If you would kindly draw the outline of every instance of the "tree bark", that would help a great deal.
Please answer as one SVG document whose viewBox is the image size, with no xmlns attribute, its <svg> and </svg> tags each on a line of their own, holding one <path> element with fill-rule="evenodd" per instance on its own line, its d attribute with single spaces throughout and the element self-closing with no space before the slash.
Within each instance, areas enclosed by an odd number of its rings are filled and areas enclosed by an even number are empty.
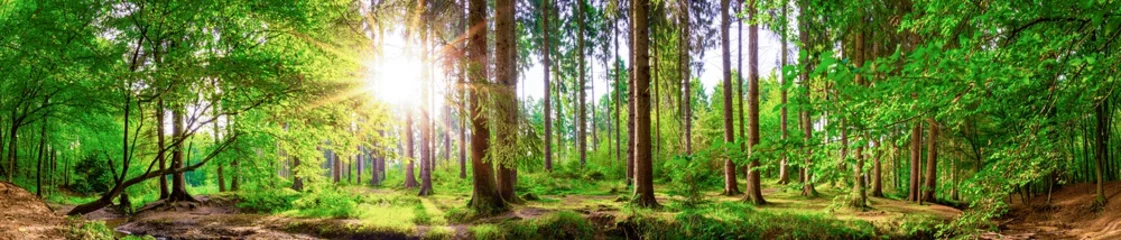
<svg viewBox="0 0 1121 240">
<path fill-rule="evenodd" d="M 432 111 L 432 105 L 431 94 L 433 81 L 429 69 L 429 65 L 432 64 L 429 52 L 429 27 L 426 22 L 425 11 L 427 9 L 426 0 L 419 0 L 417 7 L 423 17 L 419 17 L 421 29 L 422 62 L 422 85 L 424 86 L 421 91 L 422 100 L 421 111 L 421 155 L 421 183 L 418 196 L 427 196 L 432 194 L 431 172 L 434 160 L 434 148 L 433 129 L 432 125 L 433 119 L 431 115 Z"/>
<path fill-rule="evenodd" d="M 812 148 L 805 147 L 806 154 L 802 168 L 803 181 L 802 196 L 811 197 L 816 197 L 817 192 L 814 186 L 812 167 Z M 810 83 L 809 73 L 813 68 L 810 62 L 810 53 L 804 59 L 798 60 L 802 68 L 799 77 L 804 89 L 804 93 L 805 103 L 812 102 L 812 86 Z M 798 18 L 799 30 L 799 40 L 802 48 L 812 53 L 812 49 L 809 36 L 810 20 L 807 14 L 799 14 Z M 802 110 L 800 114 L 800 118 L 802 122 L 804 143 L 808 145 L 812 142 L 812 137 L 813 123 L 811 119 L 811 114 L 809 110 Z M 801 12 L 806 12 L 809 4 L 805 1 L 798 1 L 799 8 Z"/>
<path fill-rule="evenodd" d="M 683 0 L 678 2 L 681 6 L 682 13 L 680 16 L 680 22 L 682 31 L 680 39 L 681 45 L 679 48 L 681 57 L 680 62 L 680 67 L 682 80 L 682 101 L 681 105 L 683 117 L 684 129 L 685 155 L 692 155 L 692 138 L 691 85 L 691 62 L 690 49 L 691 45 L 690 24 L 690 0 Z"/>
<path fill-rule="evenodd" d="M 882 162 L 881 164 L 882 150 L 880 144 L 875 138 L 872 139 L 873 159 L 873 164 L 872 189 L 872 196 L 877 197 L 884 197 L 882 190 Z"/>
<path fill-rule="evenodd" d="M 909 183 L 908 200 L 916 202 L 920 201 L 919 184 L 920 158 L 921 153 L 922 133 L 920 121 L 916 121 L 911 131 L 910 152 L 910 170 Z"/>
<path fill-rule="evenodd" d="M 405 132 L 406 144 L 406 151 L 408 163 L 405 170 L 404 188 L 411 188 L 418 187 L 419 184 L 416 179 L 415 174 L 415 165 L 417 160 L 416 155 L 416 149 L 413 128 L 413 111 L 406 110 Z"/>
<path fill-rule="evenodd" d="M 499 195 L 508 202 L 519 202 L 515 193 L 516 179 L 518 130 L 519 126 L 517 121 L 518 109 L 517 95 L 515 91 L 517 84 L 517 69 L 516 62 L 517 52 L 514 17 L 516 9 L 516 0 L 495 0 L 495 33 L 496 45 L 495 58 L 496 80 L 500 86 L 498 99 L 499 121 L 497 132 L 497 140 L 500 147 L 497 153 L 503 159 L 499 161 L 498 182 Z M 581 156 L 585 152 L 581 148 Z M 581 100 L 581 109 L 584 104 Z"/>
<path fill-rule="evenodd" d="M 783 70 L 782 70 L 787 64 L 788 59 L 787 46 L 787 41 L 786 37 L 787 31 L 786 27 L 782 27 L 781 40 L 781 48 L 780 57 L 779 76 L 781 80 L 780 85 L 781 90 L 780 95 L 780 103 L 782 106 L 780 112 L 780 128 L 781 134 L 780 139 L 784 141 L 788 139 L 788 111 L 786 106 L 788 95 L 786 88 L 784 86 L 788 81 Z M 783 156 L 779 165 L 779 178 L 778 183 L 784 185 L 789 183 L 788 157 Z M 788 8 L 784 0 L 781 10 L 781 18 L 785 21 L 787 17 Z"/>
<path fill-rule="evenodd" d="M 174 143 L 172 155 L 172 169 L 179 169 L 184 167 L 183 147 L 185 126 L 183 108 L 180 106 L 174 106 L 172 110 L 173 120 L 173 141 Z M 185 172 L 177 172 L 173 174 L 173 179 L 172 188 L 168 200 L 173 202 L 176 201 L 184 201 L 197 202 L 186 190 Z"/>
<path fill-rule="evenodd" d="M 732 100 L 734 96 L 731 75 L 731 63 L 729 33 L 729 27 L 730 23 L 729 14 L 729 0 L 721 0 L 720 14 L 721 22 L 720 32 L 723 70 L 722 74 L 723 82 L 723 112 L 724 142 L 731 143 L 735 141 L 735 130 L 733 126 L 734 113 Z M 730 196 L 740 194 L 736 177 L 737 166 L 730 157 L 725 157 L 724 162 L 724 188 L 723 195 Z"/>
<path fill-rule="evenodd" d="M 489 97 L 485 91 L 487 84 L 487 72 L 488 60 L 486 51 L 487 47 L 486 1 L 482 0 L 470 0 L 468 21 L 473 30 L 469 31 L 468 48 L 468 56 L 471 62 L 469 68 L 471 81 L 474 86 L 471 93 L 470 99 L 473 133 L 471 137 L 473 180 L 473 194 L 468 206 L 479 213 L 486 215 L 506 211 L 508 207 L 499 194 L 496 188 L 491 162 L 484 158 L 489 148 L 490 131 L 487 125 L 487 119 L 480 106 L 480 101 Z"/>
<path fill-rule="evenodd" d="M 1106 110 L 1106 102 L 1104 101 L 1096 105 L 1096 117 L 1097 123 L 1095 156 L 1094 161 L 1095 167 L 1096 189 L 1096 198 L 1093 205 L 1098 207 L 1105 206 L 1107 199 L 1104 192 L 1104 178 L 1103 180 L 1104 163 L 1106 160 L 1106 155 L 1108 144 L 1108 140 L 1109 132 L 1107 131 L 1108 127 L 1108 119 L 1111 112 Z"/>
<path fill-rule="evenodd" d="M 157 143 L 158 149 L 165 149 L 165 131 L 164 127 L 165 119 L 165 111 L 163 98 L 161 97 L 157 99 L 156 117 L 157 123 L 155 126 L 157 134 Z M 167 176 L 160 176 L 158 186 L 159 184 L 160 192 L 159 199 L 167 199 L 169 195 Z M 166 169 L 166 154 L 160 152 L 157 156 L 158 165 L 156 170 L 162 170 Z"/>
<path fill-rule="evenodd" d="M 634 39 L 635 70 L 635 84 L 634 89 L 636 97 L 634 102 L 636 110 L 635 128 L 636 132 L 635 167 L 635 180 L 634 201 L 639 207 L 654 208 L 660 207 L 655 198 L 653 187 L 652 173 L 650 104 L 650 94 L 649 43 L 649 32 L 647 20 L 649 2 L 636 0 L 631 2 L 634 19 L 633 29 Z"/>
<path fill-rule="evenodd" d="M 938 154 L 937 143 L 940 132 L 940 125 L 932 118 L 928 118 L 927 121 L 930 126 L 930 130 L 928 142 L 927 157 L 925 179 L 925 187 L 923 197 L 923 201 L 928 202 L 935 202 L 936 198 L 935 194 L 936 192 L 937 170 L 937 160 Z"/>
<path fill-rule="evenodd" d="M 759 127 L 759 84 L 758 53 L 759 49 L 758 36 L 759 27 L 757 23 L 752 23 L 749 28 L 749 47 L 751 51 L 749 58 L 749 66 L 748 99 L 748 151 L 751 152 L 755 145 L 759 144 L 760 140 Z M 746 195 L 746 200 L 757 205 L 766 204 L 761 192 L 760 175 L 758 168 L 760 164 L 758 160 L 754 158 L 749 162 L 748 169 Z M 755 0 L 752 0 L 748 9 L 750 18 L 754 19 L 757 11 L 755 5 Z"/>
<path fill-rule="evenodd" d="M 586 166 L 586 150 L 587 140 L 586 131 L 587 126 L 586 111 L 586 95 L 585 90 L 586 86 L 585 71 L 585 25 L 585 9 L 583 0 L 576 0 L 577 23 L 578 25 L 577 45 L 578 67 L 578 76 L 576 82 L 576 88 L 578 92 L 576 101 L 577 105 L 577 149 L 579 156 L 580 166 Z"/>
<path fill-rule="evenodd" d="M 543 28 L 542 32 L 543 36 L 542 48 L 543 61 L 544 67 L 542 68 L 544 72 L 544 94 L 543 105 L 544 111 L 543 115 L 544 119 L 544 161 L 545 171 L 553 172 L 552 161 L 553 163 L 552 152 L 552 120 L 551 91 L 550 71 L 552 65 L 551 60 L 552 50 L 550 47 L 551 39 L 549 34 L 550 30 L 549 22 L 550 18 L 549 9 L 552 4 L 547 0 L 543 0 L 542 7 Z"/>
</svg>

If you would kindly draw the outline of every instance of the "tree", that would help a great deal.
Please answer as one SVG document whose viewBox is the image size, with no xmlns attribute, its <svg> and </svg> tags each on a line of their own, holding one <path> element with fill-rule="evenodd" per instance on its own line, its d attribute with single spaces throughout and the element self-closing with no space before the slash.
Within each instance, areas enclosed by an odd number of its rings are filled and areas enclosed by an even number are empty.
<svg viewBox="0 0 1121 240">
<path fill-rule="evenodd" d="M 553 133 L 552 124 L 551 83 L 550 78 L 550 72 L 552 65 L 551 60 L 552 50 L 550 47 L 550 30 L 549 20 L 551 16 L 548 9 L 553 5 L 549 0 L 543 0 L 541 7 L 541 18 L 543 22 L 542 31 L 543 38 L 542 43 L 543 71 L 544 83 L 543 106 L 544 111 L 543 115 L 544 119 L 544 141 L 543 150 L 545 171 L 553 171 L 552 137 Z"/>
<path fill-rule="evenodd" d="M 679 22 L 681 30 L 679 52 L 680 50 L 680 64 L 682 92 L 681 111 L 683 116 L 685 153 L 687 155 L 691 155 L 693 151 L 692 142 L 692 110 L 691 106 L 692 98 L 690 69 L 691 63 L 690 50 L 691 46 L 690 23 L 690 1 L 686 0 L 678 1 L 680 13 L 679 14 Z"/>
<path fill-rule="evenodd" d="M 496 41 L 495 56 L 495 78 L 498 84 L 494 97 L 498 120 L 495 126 L 498 135 L 496 139 L 497 143 L 492 153 L 491 160 L 498 163 L 498 177 L 497 181 L 499 194 L 503 199 L 509 202 L 518 202 L 515 191 L 518 148 L 518 138 L 519 132 L 517 95 L 515 91 L 517 84 L 517 68 L 516 64 L 517 52 L 514 17 L 516 9 L 514 0 L 496 0 L 495 19 L 495 37 Z"/>
<path fill-rule="evenodd" d="M 423 155 L 421 157 L 421 184 L 418 195 L 423 196 L 431 195 L 433 191 L 432 187 L 431 172 L 433 168 L 434 158 L 435 154 L 433 133 L 432 100 L 431 98 L 433 85 L 435 81 L 432 78 L 429 66 L 435 62 L 430 59 L 429 48 L 430 50 L 429 35 L 430 29 L 427 23 L 427 9 L 426 0 L 418 0 L 417 7 L 419 14 L 420 38 L 422 50 L 422 70 L 421 116 L 422 120 L 421 133 L 421 151 Z"/>
<path fill-rule="evenodd" d="M 631 1 L 633 16 L 632 30 L 634 42 L 635 75 L 633 92 L 636 97 L 634 100 L 636 113 L 635 114 L 635 181 L 634 200 L 640 207 L 655 208 L 660 207 L 654 196 L 653 185 L 651 145 L 650 96 L 649 43 L 648 14 L 648 1 Z"/>
<path fill-rule="evenodd" d="M 802 0 L 797 3 L 802 12 L 798 17 L 800 49 L 812 50 L 809 34 L 810 21 L 808 4 L 808 0 Z M 802 196 L 813 197 L 817 195 L 816 189 L 814 187 L 814 182 L 812 168 L 812 149 L 807 147 L 803 150 L 806 152 L 804 163 L 802 167 L 803 183 Z M 798 61 L 801 68 L 799 79 L 804 92 L 803 97 L 807 104 L 812 101 L 812 86 L 810 80 L 809 74 L 813 67 L 810 62 L 810 53 L 802 57 Z M 807 146 L 811 144 L 813 140 L 813 124 L 809 108 L 804 108 L 800 114 L 803 131 L 803 144 Z"/>
<path fill-rule="evenodd" d="M 587 137 L 586 135 L 587 129 L 586 102 L 586 95 L 585 90 L 587 86 L 586 82 L 585 69 L 586 64 L 585 57 L 585 24 L 585 3 L 581 0 L 576 0 L 576 6 L 578 30 L 577 40 L 578 72 L 578 76 L 576 80 L 577 100 L 577 149 L 581 166 L 586 164 Z"/>
<path fill-rule="evenodd" d="M 781 18 L 783 22 L 780 28 L 780 42 L 781 46 L 779 72 L 778 76 L 781 80 L 780 85 L 783 85 L 780 95 L 780 103 L 782 107 L 780 111 L 780 130 L 781 134 L 780 139 L 785 142 L 788 137 L 788 126 L 787 93 L 785 86 L 789 81 L 782 69 L 788 64 L 788 57 L 787 40 L 788 32 L 787 14 L 788 12 L 787 1 L 783 1 L 781 8 Z M 784 185 L 789 183 L 788 157 L 783 156 L 779 164 L 779 177 L 778 184 Z"/>
<path fill-rule="evenodd" d="M 482 214 L 490 214 L 505 211 L 508 207 L 500 195 L 496 187 L 491 161 L 485 158 L 489 149 L 490 130 L 488 126 L 487 118 L 480 106 L 481 101 L 491 95 L 485 89 L 488 84 L 486 67 L 488 63 L 487 50 L 486 4 L 485 0 L 469 0 L 468 21 L 473 30 L 469 32 L 467 49 L 469 60 L 468 72 L 472 86 L 469 101 L 472 122 L 471 148 L 472 152 L 473 192 L 469 207 Z"/>
<path fill-rule="evenodd" d="M 721 0 L 721 8 L 720 12 L 721 16 L 721 40 L 722 62 L 723 70 L 722 74 L 723 82 L 723 111 L 724 115 L 723 119 L 724 127 L 724 141 L 728 143 L 735 142 L 735 130 L 733 126 L 734 113 L 732 100 L 734 96 L 731 74 L 731 59 L 729 35 L 729 27 L 730 23 L 729 14 L 729 0 Z M 731 158 L 726 158 L 724 162 L 724 195 L 730 196 L 742 193 L 738 188 L 736 177 L 737 166 Z"/>
<path fill-rule="evenodd" d="M 753 22 L 749 28 L 749 47 L 751 51 L 749 58 L 749 66 L 750 70 L 748 86 L 748 137 L 749 155 L 753 154 L 754 147 L 760 143 L 759 124 L 759 94 L 758 53 L 759 49 L 758 36 L 759 27 L 757 23 Z M 761 192 L 759 168 L 760 163 L 757 157 L 752 156 L 748 166 L 746 194 L 746 200 L 747 200 L 757 205 L 766 204 Z M 757 11 L 755 1 L 753 0 L 748 4 L 749 19 L 755 19 Z"/>
<path fill-rule="evenodd" d="M 405 160 L 409 163 L 406 167 L 404 186 L 406 188 L 413 188 L 419 185 L 415 176 L 415 165 L 416 161 L 415 146 L 415 136 L 413 132 L 413 111 L 409 110 L 405 110 L 406 114 L 405 128 L 404 132 L 405 134 L 404 138 L 406 142 L 406 153 L 407 155 Z"/>
<path fill-rule="evenodd" d="M 919 202 L 921 197 L 919 192 L 920 178 L 919 172 L 922 147 L 921 145 L 922 139 L 921 121 L 914 121 L 910 136 L 910 172 L 909 183 L 908 200 L 910 201 Z"/>
<path fill-rule="evenodd" d="M 935 196 L 937 183 L 937 160 L 938 154 L 937 143 L 940 132 L 940 127 L 938 122 L 933 118 L 928 118 L 927 122 L 930 126 L 927 150 L 927 156 L 924 191 L 922 197 L 924 202 L 936 202 Z"/>
</svg>

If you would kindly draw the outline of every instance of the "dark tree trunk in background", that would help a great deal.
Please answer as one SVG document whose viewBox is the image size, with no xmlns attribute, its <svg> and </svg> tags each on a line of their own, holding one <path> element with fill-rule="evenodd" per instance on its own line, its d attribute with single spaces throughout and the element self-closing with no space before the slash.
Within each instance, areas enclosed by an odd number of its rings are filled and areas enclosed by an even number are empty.
<svg viewBox="0 0 1121 240">
<path fill-rule="evenodd" d="M 925 187 L 923 195 L 923 201 L 928 202 L 935 202 L 936 198 L 935 193 L 936 193 L 937 169 L 937 160 L 938 154 L 937 143 L 940 132 L 940 126 L 932 117 L 926 120 L 930 126 L 927 152 L 927 157 L 925 179 Z"/>
<path fill-rule="evenodd" d="M 298 176 L 298 170 L 297 168 L 301 165 L 299 157 L 293 156 L 292 159 L 292 169 L 294 169 L 293 174 L 294 175 L 292 189 L 298 191 L 302 191 L 304 186 L 302 178 Z"/>
<path fill-rule="evenodd" d="M 649 2 L 637 0 L 631 2 L 634 20 L 632 27 L 634 39 L 635 71 L 634 91 L 636 96 L 635 101 L 636 116 L 635 123 L 636 136 L 635 159 L 635 178 L 634 201 L 639 207 L 654 208 L 661 208 L 654 196 L 652 173 L 650 104 L 650 85 L 649 52 L 648 6 Z"/>
<path fill-rule="evenodd" d="M 552 65 L 551 60 L 552 49 L 550 47 L 551 40 L 549 34 L 550 30 L 549 19 L 550 19 L 549 8 L 553 5 L 548 0 L 544 0 L 542 4 L 543 32 L 543 47 L 542 52 L 544 65 L 543 69 L 544 73 L 544 94 L 543 105 L 544 111 L 543 115 L 544 119 L 544 164 L 545 170 L 550 172 L 553 170 L 552 141 L 552 117 L 551 94 L 550 69 Z"/>
<path fill-rule="evenodd" d="M 489 145 L 490 132 L 486 116 L 479 107 L 481 102 L 488 97 L 485 86 L 487 85 L 487 70 L 488 60 L 487 53 L 486 0 L 470 0 L 468 23 L 475 29 L 469 32 L 468 43 L 468 56 L 471 62 L 469 75 L 473 86 L 470 98 L 470 109 L 473 127 L 471 144 L 472 152 L 473 184 L 473 194 L 468 206 L 483 215 L 506 211 L 508 206 L 501 197 L 496 187 L 491 162 L 485 158 Z"/>
<path fill-rule="evenodd" d="M 516 26 L 514 20 L 516 0 L 495 0 L 495 34 L 496 38 L 495 65 L 496 72 L 495 79 L 499 85 L 497 103 L 499 121 L 496 140 L 501 148 L 498 153 L 503 159 L 498 167 L 498 185 L 499 195 L 508 202 L 519 202 L 515 193 L 516 179 L 516 168 L 517 144 L 519 132 L 517 95 L 515 91 L 517 84 L 517 70 L 516 66 L 517 50 L 515 32 Z M 580 155 L 583 156 L 583 148 Z"/>
<path fill-rule="evenodd" d="M 720 38 L 721 43 L 722 61 L 723 70 L 722 74 L 723 84 L 723 126 L 724 130 L 723 137 L 724 141 L 730 143 L 735 141 L 733 99 L 735 95 L 733 92 L 734 85 L 732 84 L 731 71 L 731 62 L 729 34 L 730 16 L 729 0 L 721 0 L 720 13 L 721 24 L 720 27 L 721 34 Z M 738 187 L 737 179 L 736 175 L 737 167 L 730 157 L 724 158 L 724 190 L 723 194 L 729 196 L 741 193 Z"/>
<path fill-rule="evenodd" d="M 1105 206 L 1107 199 L 1104 192 L 1104 180 L 1103 178 L 1104 164 L 1107 158 L 1109 131 L 1109 119 L 1113 113 L 1106 108 L 1108 100 L 1096 104 L 1096 112 L 1097 128 L 1095 141 L 1096 143 L 1094 158 L 1096 185 L 1096 197 L 1094 205 L 1098 207 Z"/>
<path fill-rule="evenodd" d="M 636 137 L 635 126 L 636 99 L 637 97 L 635 89 L 635 80 L 637 72 L 635 62 L 637 54 L 635 52 L 635 30 L 634 25 L 635 13 L 632 8 L 630 16 L 631 25 L 628 34 L 629 49 L 630 69 L 628 76 L 628 115 L 627 130 L 628 136 L 627 140 L 626 175 L 627 185 L 630 186 L 634 184 L 635 158 Z M 635 4 L 631 3 L 632 7 Z"/>
<path fill-rule="evenodd" d="M 40 129 L 40 135 L 37 158 L 36 175 L 36 196 L 42 198 L 42 169 L 44 164 L 43 161 L 46 145 L 46 131 L 48 122 L 46 117 L 44 119 Z M 121 174 L 127 174 L 126 172 Z M 126 137 L 127 140 L 127 134 Z"/>
</svg>

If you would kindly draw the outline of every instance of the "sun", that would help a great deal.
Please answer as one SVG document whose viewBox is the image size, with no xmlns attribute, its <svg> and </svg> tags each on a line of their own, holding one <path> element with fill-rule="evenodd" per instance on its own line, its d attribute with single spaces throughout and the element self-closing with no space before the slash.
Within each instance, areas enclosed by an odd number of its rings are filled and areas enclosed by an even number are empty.
<svg viewBox="0 0 1121 240">
<path fill-rule="evenodd" d="M 380 61 L 373 61 L 367 64 L 369 72 L 366 75 L 366 83 L 370 89 L 375 98 L 399 106 L 415 106 L 421 101 L 422 69 L 422 62 L 415 55 L 403 50 L 399 51 L 388 51 L 379 58 Z"/>
</svg>

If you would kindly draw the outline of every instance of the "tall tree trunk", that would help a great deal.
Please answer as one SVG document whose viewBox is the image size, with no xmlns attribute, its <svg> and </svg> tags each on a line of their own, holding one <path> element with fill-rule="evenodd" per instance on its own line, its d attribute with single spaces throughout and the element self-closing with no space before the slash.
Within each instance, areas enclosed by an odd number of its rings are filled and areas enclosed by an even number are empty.
<svg viewBox="0 0 1121 240">
<path fill-rule="evenodd" d="M 587 143 L 586 130 L 587 126 L 586 111 L 586 97 L 585 88 L 587 88 L 585 70 L 586 65 L 585 58 L 585 9 L 583 0 L 576 0 L 577 23 L 578 25 L 577 45 L 578 67 L 578 76 L 576 82 L 576 89 L 578 92 L 576 101 L 577 103 L 577 147 L 581 167 L 586 165 L 586 147 Z"/>
<path fill-rule="evenodd" d="M 425 196 L 432 194 L 432 190 L 431 172 L 434 161 L 434 147 L 433 130 L 432 103 L 431 94 L 434 81 L 431 76 L 429 65 L 433 63 L 430 56 L 429 29 L 426 22 L 427 17 L 420 17 L 421 34 L 422 58 L 422 77 L 424 86 L 422 90 L 421 122 L 421 154 L 421 184 L 418 195 Z M 426 0 L 420 0 L 417 7 L 421 10 L 422 16 L 427 8 Z"/>
<path fill-rule="evenodd" d="M 782 26 L 781 41 L 780 64 L 779 68 L 780 70 L 779 76 L 781 80 L 780 85 L 781 90 L 780 97 L 780 103 L 782 106 L 780 112 L 780 128 L 781 134 L 780 139 L 784 141 L 788 139 L 788 111 L 786 107 L 788 95 L 786 88 L 781 86 L 788 84 L 788 80 L 782 70 L 788 63 L 787 42 L 786 36 L 787 32 L 787 28 Z M 783 156 L 779 165 L 779 178 L 778 183 L 784 185 L 789 183 L 788 157 Z M 784 22 L 787 18 L 788 9 L 785 1 L 784 0 L 781 10 L 781 17 Z"/>
<path fill-rule="evenodd" d="M 497 99 L 499 122 L 497 132 L 497 138 L 499 149 L 498 154 L 502 159 L 498 167 L 498 186 L 500 197 L 509 202 L 519 202 L 515 193 L 516 177 L 516 164 L 518 133 L 519 126 L 517 121 L 518 111 L 518 102 L 515 90 L 517 85 L 517 70 L 516 62 L 517 52 L 514 17 L 516 9 L 516 0 L 496 0 L 495 23 L 496 48 L 495 55 L 495 79 L 500 86 Z M 581 89 L 581 98 L 584 93 Z M 583 148 L 580 153 L 583 157 Z"/>
<path fill-rule="evenodd" d="M 159 97 L 157 101 L 156 116 L 157 125 L 155 125 L 157 136 L 157 144 L 158 148 L 157 152 L 158 170 L 162 170 L 166 169 L 166 155 L 163 150 L 165 147 L 165 111 L 163 98 Z M 159 185 L 160 192 L 159 199 L 167 199 L 169 195 L 167 176 L 160 176 L 158 185 Z"/>
<path fill-rule="evenodd" d="M 757 23 L 752 23 L 749 28 L 749 47 L 751 51 L 749 58 L 749 66 L 748 99 L 748 148 L 749 153 L 760 142 L 759 125 L 759 84 L 758 53 L 759 49 L 758 36 L 759 27 Z M 761 193 L 760 174 L 758 169 L 759 163 L 758 159 L 754 159 L 749 162 L 747 175 L 746 200 L 755 204 L 760 205 L 766 203 Z M 752 0 L 748 10 L 749 14 L 749 18 L 754 19 L 757 11 L 755 1 L 756 0 Z"/>
<path fill-rule="evenodd" d="M 692 123 L 691 98 L 692 94 L 691 87 L 691 62 L 690 49 L 691 45 L 690 24 L 690 0 L 682 0 L 678 2 L 681 6 L 682 13 L 680 16 L 680 21 L 682 32 L 680 38 L 681 46 L 679 46 L 680 54 L 680 67 L 682 80 L 682 101 L 681 105 L 683 117 L 684 131 L 685 152 L 688 156 L 692 154 Z"/>
<path fill-rule="evenodd" d="M 909 183 L 908 200 L 916 202 L 920 201 L 919 184 L 919 175 L 920 167 L 922 135 L 921 122 L 916 120 L 911 130 L 910 153 L 910 170 Z"/>
<path fill-rule="evenodd" d="M 415 176 L 415 165 L 417 161 L 415 150 L 416 152 L 415 140 L 413 130 L 413 111 L 409 110 L 406 110 L 405 134 L 406 142 L 406 148 L 408 165 L 406 167 L 404 186 L 406 188 L 411 188 L 418 187 L 418 183 Z"/>
<path fill-rule="evenodd" d="M 734 115 L 733 104 L 732 100 L 734 96 L 731 74 L 731 60 L 729 34 L 729 27 L 730 23 L 729 14 L 729 0 L 721 0 L 720 14 L 721 22 L 720 32 L 723 70 L 722 74 L 723 82 L 723 113 L 724 141 L 730 143 L 735 141 L 735 130 L 733 126 Z M 723 194 L 728 196 L 740 194 L 736 177 L 737 167 L 730 157 L 726 157 L 724 161 L 724 189 Z"/>
<path fill-rule="evenodd" d="M 1096 145 L 1094 157 L 1096 185 L 1096 198 L 1093 205 L 1096 207 L 1104 207 L 1107 200 L 1104 191 L 1104 178 L 1103 180 L 1104 163 L 1106 160 L 1106 155 L 1108 144 L 1108 140 L 1109 132 L 1107 131 L 1108 127 L 1108 119 L 1111 112 L 1106 110 L 1106 101 L 1097 104 L 1096 109 L 1097 130 L 1096 133 Z"/>
<path fill-rule="evenodd" d="M 229 173 L 231 180 L 229 189 L 234 192 L 239 191 L 240 175 L 239 161 L 237 158 L 233 158 L 230 164 L 230 173 Z M 227 131 L 227 136 L 231 136 L 235 133 L 236 119 L 232 114 L 227 120 L 228 120 L 226 131 Z"/>
<path fill-rule="evenodd" d="M 639 207 L 656 208 L 660 207 L 655 198 L 653 189 L 651 145 L 650 96 L 649 42 L 648 15 L 648 2 L 635 0 L 631 2 L 634 19 L 633 29 L 634 37 L 635 73 L 635 81 L 634 91 L 636 96 L 635 101 L 636 116 L 635 123 L 636 138 L 635 143 L 635 183 L 634 196 L 635 202 Z"/>
<path fill-rule="evenodd" d="M 811 197 L 815 197 L 817 194 L 814 184 L 812 168 L 812 148 L 805 148 L 806 153 L 802 169 L 804 180 L 801 196 Z M 804 59 L 798 60 L 802 68 L 799 77 L 804 89 L 804 93 L 805 103 L 812 102 L 812 86 L 810 83 L 809 73 L 813 68 L 809 61 L 812 54 L 808 54 Z M 799 14 L 798 18 L 799 30 L 799 41 L 801 44 L 801 48 L 811 51 L 812 47 L 810 43 L 809 33 L 810 29 L 810 20 L 808 14 Z M 813 124 L 810 111 L 807 109 L 801 111 L 800 118 L 802 122 L 804 143 L 808 144 L 812 142 Z M 800 12 L 807 12 L 808 8 L 808 4 L 806 0 L 802 0 L 798 2 Z"/>
<path fill-rule="evenodd" d="M 615 126 L 614 130 L 615 134 L 615 148 L 614 150 L 616 163 L 622 161 L 621 152 L 621 144 L 622 140 L 621 133 L 621 102 L 623 99 L 621 96 L 622 89 L 621 70 L 619 55 L 619 46 L 617 25 L 613 18 L 611 29 L 614 49 L 614 55 L 611 61 L 614 67 L 614 94 L 613 103 L 615 112 L 614 122 Z M 629 179 L 630 175 L 628 173 L 627 178 Z"/>
<path fill-rule="evenodd" d="M 863 171 L 864 161 L 864 145 L 857 145 L 855 152 L 856 163 L 853 169 L 854 174 L 853 179 L 852 201 L 849 206 L 859 211 L 863 211 L 866 207 L 867 197 Z"/>
<path fill-rule="evenodd" d="M 184 167 L 184 159 L 183 152 L 184 132 L 186 128 L 184 120 L 184 108 L 179 105 L 173 105 L 172 109 L 173 121 L 173 137 L 172 168 L 179 169 Z M 186 189 L 185 172 L 179 172 L 173 174 L 172 188 L 168 200 L 173 202 L 176 201 L 183 201 L 198 202 L 194 198 L 187 193 Z"/>
<path fill-rule="evenodd" d="M 923 201 L 928 202 L 935 202 L 936 185 L 937 177 L 937 160 L 938 152 L 937 145 L 940 129 L 939 124 L 932 118 L 928 118 L 927 121 L 930 128 L 928 143 L 925 179 L 925 187 L 923 197 Z"/>
<path fill-rule="evenodd" d="M 549 8 L 553 6 L 549 0 L 544 0 L 542 4 L 542 8 L 543 28 L 542 32 L 543 36 L 542 49 L 543 61 L 544 67 L 542 68 L 544 72 L 544 94 L 543 105 L 544 111 L 543 115 L 544 119 L 544 161 L 545 171 L 553 172 L 552 139 L 552 117 L 550 72 L 552 64 L 551 62 L 552 48 L 550 48 L 551 39 L 549 34 L 550 30 L 549 20 L 550 20 Z"/>
<path fill-rule="evenodd" d="M 872 196 L 877 197 L 884 197 L 882 190 L 882 165 L 881 160 L 883 149 L 882 151 L 879 141 L 872 137 L 872 148 L 874 152 L 873 159 L 873 165 L 872 188 Z"/>
<path fill-rule="evenodd" d="M 632 9 L 629 20 L 631 24 L 629 24 L 631 28 L 628 33 L 629 51 L 630 65 L 628 77 L 628 127 L 627 131 L 628 135 L 626 167 L 626 175 L 627 185 L 630 186 L 634 184 L 635 158 L 636 153 L 635 148 L 637 143 L 635 127 L 636 125 L 635 118 L 637 93 L 634 86 L 637 76 L 637 67 L 636 62 L 637 56 L 635 42 L 636 28 L 634 27 L 636 12 Z M 632 3 L 636 0 L 630 0 L 632 7 L 637 4 Z"/>
<path fill-rule="evenodd" d="M 460 168 L 459 179 L 466 179 L 467 175 L 466 159 L 467 139 L 466 135 L 468 112 L 466 103 L 467 101 L 467 86 L 466 79 L 468 70 L 467 69 L 466 51 L 467 45 L 465 40 L 462 46 L 465 55 L 457 59 L 459 66 L 458 82 L 459 100 L 459 147 L 459 158 Z M 458 27 L 465 35 L 467 30 L 467 11 L 462 9 L 459 11 L 461 20 Z M 466 5 L 466 0 L 458 0 L 462 5 Z M 546 92 L 546 99 L 548 99 L 548 95 Z M 547 64 L 544 68 L 548 68 Z M 546 113 L 550 112 L 546 109 Z M 547 115 L 545 119 L 549 119 Z M 380 161 L 384 162 L 384 158 Z M 545 106 L 548 106 L 547 101 Z M 548 141 L 546 145 L 548 148 Z"/>
<path fill-rule="evenodd" d="M 489 148 L 490 132 L 486 116 L 480 107 L 480 101 L 489 97 L 485 91 L 487 83 L 487 70 L 488 62 L 486 48 L 487 50 L 486 4 L 486 0 L 470 0 L 468 21 L 470 26 L 474 27 L 474 31 L 469 31 L 468 56 L 470 60 L 469 75 L 474 86 L 470 98 L 473 133 L 471 143 L 472 152 L 473 184 L 473 194 L 468 206 L 477 212 L 485 215 L 505 211 L 509 208 L 498 193 L 495 183 L 491 161 L 484 159 Z"/>
<path fill-rule="evenodd" d="M 48 122 L 46 117 L 44 117 L 43 122 L 40 129 L 40 135 L 37 158 L 36 175 L 36 196 L 42 198 L 42 169 L 44 164 L 43 161 L 46 144 L 46 131 Z"/>
</svg>

